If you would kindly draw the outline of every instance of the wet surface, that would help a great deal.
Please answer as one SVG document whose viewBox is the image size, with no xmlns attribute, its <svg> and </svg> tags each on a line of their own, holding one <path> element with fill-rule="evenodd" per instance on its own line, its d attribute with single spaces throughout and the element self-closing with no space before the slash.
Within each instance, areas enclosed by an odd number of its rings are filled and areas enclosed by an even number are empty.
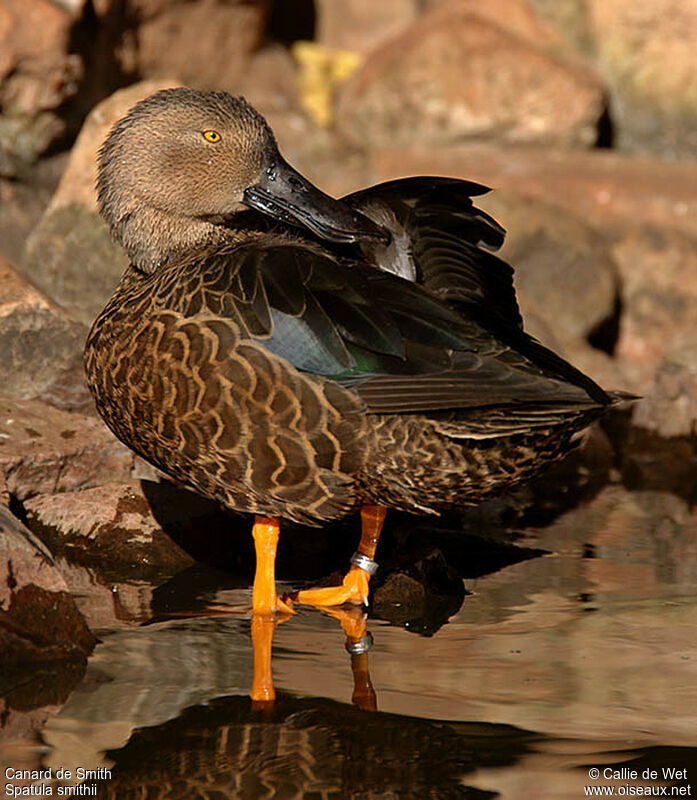
<svg viewBox="0 0 697 800">
<path fill-rule="evenodd" d="M 110 778 L 95 778 L 99 797 L 238 798 L 563 798 L 583 797 L 590 767 L 635 770 L 687 769 L 687 778 L 674 784 L 697 793 L 697 518 L 689 502 L 693 485 L 676 493 L 644 478 L 641 458 L 604 471 L 574 463 L 515 498 L 433 521 L 393 515 L 381 546 L 383 567 L 366 624 L 375 641 L 360 669 L 368 667 L 378 711 L 366 711 L 350 703 L 361 680 L 339 619 L 308 607 L 276 626 L 272 664 L 277 697 L 274 707 L 254 708 L 247 696 L 254 668 L 249 616 L 251 559 L 244 518 L 211 516 L 197 531 L 179 531 L 179 542 L 199 541 L 198 559 L 205 559 L 200 532 L 227 526 L 229 540 L 218 552 L 218 567 L 204 560 L 157 585 L 81 570 L 84 589 L 77 601 L 101 640 L 84 670 L 59 668 L 25 676 L 7 689 L 0 736 L 0 763 L 17 768 L 43 768 L 64 769 L 110 770 Z M 342 567 L 356 542 L 350 522 L 323 536 L 301 529 L 288 530 L 279 559 L 280 588 L 297 588 L 301 573 L 311 581 Z M 671 783 L 622 779 L 597 782 L 617 786 Z"/>
</svg>

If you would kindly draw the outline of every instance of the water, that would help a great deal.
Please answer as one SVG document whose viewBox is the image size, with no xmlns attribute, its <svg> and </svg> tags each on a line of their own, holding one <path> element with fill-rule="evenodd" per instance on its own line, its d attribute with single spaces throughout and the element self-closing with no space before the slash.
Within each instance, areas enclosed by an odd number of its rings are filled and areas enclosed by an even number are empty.
<svg viewBox="0 0 697 800">
<path fill-rule="evenodd" d="M 71 676 L 74 688 L 41 709 L 41 722 L 5 740 L 1 755 L 7 765 L 71 769 L 110 770 L 108 778 L 84 781 L 97 786 L 99 798 L 333 798 L 582 798 L 586 785 L 612 785 L 621 795 L 638 786 L 677 786 L 686 797 L 697 793 L 697 520 L 685 498 L 665 490 L 629 490 L 617 482 L 595 488 L 565 510 L 527 509 L 506 526 L 497 511 L 470 516 L 489 532 L 474 548 L 471 533 L 460 553 L 449 552 L 453 531 L 442 526 L 432 534 L 448 564 L 456 563 L 469 593 L 447 624 L 392 608 L 393 621 L 367 620 L 375 644 L 361 666 L 368 666 L 378 710 L 366 712 L 351 703 L 355 681 L 340 620 L 310 608 L 277 625 L 272 666 L 278 699 L 272 708 L 253 708 L 248 696 L 253 666 L 249 613 L 250 591 L 244 580 L 202 566 L 159 587 L 131 581 L 108 587 L 120 621 L 100 631 L 101 639 L 83 675 Z M 407 518 L 396 518 L 390 541 L 409 541 Z M 686 780 L 662 781 L 663 768 L 687 769 Z M 98 605 L 87 587 L 82 602 L 93 623 Z M 511 527 L 517 531 L 518 559 L 506 556 Z M 619 771 L 615 780 L 601 778 L 607 767 Z M 653 768 L 660 777 L 643 779 L 642 772 Z M 422 519 L 411 523 L 424 540 Z M 600 768 L 601 779 L 588 777 L 591 767 Z"/>
</svg>

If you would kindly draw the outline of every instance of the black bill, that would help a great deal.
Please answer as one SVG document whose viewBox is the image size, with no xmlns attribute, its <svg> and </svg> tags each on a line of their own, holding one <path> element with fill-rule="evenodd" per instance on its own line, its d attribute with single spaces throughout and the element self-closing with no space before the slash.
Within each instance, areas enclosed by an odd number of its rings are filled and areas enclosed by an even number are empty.
<svg viewBox="0 0 697 800">
<path fill-rule="evenodd" d="M 280 158 L 275 164 L 268 168 L 259 183 L 244 190 L 244 201 L 248 206 L 276 219 L 297 226 L 305 227 L 322 239 L 339 243 L 355 243 L 366 239 L 383 240 L 386 244 L 390 238 L 389 233 L 364 215 L 321 191 Z"/>
</svg>

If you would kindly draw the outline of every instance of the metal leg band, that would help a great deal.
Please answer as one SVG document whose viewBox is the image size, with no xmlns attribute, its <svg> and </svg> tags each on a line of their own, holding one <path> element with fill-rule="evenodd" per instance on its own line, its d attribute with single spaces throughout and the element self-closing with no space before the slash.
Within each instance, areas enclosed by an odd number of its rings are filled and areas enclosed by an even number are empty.
<svg viewBox="0 0 697 800">
<path fill-rule="evenodd" d="M 372 577 L 377 571 L 378 567 L 378 563 L 362 553 L 355 552 L 350 559 L 350 563 L 358 567 L 366 572 Z"/>
<path fill-rule="evenodd" d="M 373 645 L 373 635 L 368 631 L 358 642 L 346 642 L 345 647 L 348 653 L 352 655 L 360 655 L 369 651 Z"/>
</svg>

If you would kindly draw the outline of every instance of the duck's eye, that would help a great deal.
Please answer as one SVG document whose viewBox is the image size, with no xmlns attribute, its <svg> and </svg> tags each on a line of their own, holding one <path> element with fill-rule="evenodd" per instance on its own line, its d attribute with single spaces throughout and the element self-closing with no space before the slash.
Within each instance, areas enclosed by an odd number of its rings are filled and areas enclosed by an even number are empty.
<svg viewBox="0 0 697 800">
<path fill-rule="evenodd" d="M 211 130 L 207 130 L 203 132 L 204 138 L 209 142 L 214 143 L 218 143 L 221 139 L 221 135 L 217 131 Z"/>
</svg>

